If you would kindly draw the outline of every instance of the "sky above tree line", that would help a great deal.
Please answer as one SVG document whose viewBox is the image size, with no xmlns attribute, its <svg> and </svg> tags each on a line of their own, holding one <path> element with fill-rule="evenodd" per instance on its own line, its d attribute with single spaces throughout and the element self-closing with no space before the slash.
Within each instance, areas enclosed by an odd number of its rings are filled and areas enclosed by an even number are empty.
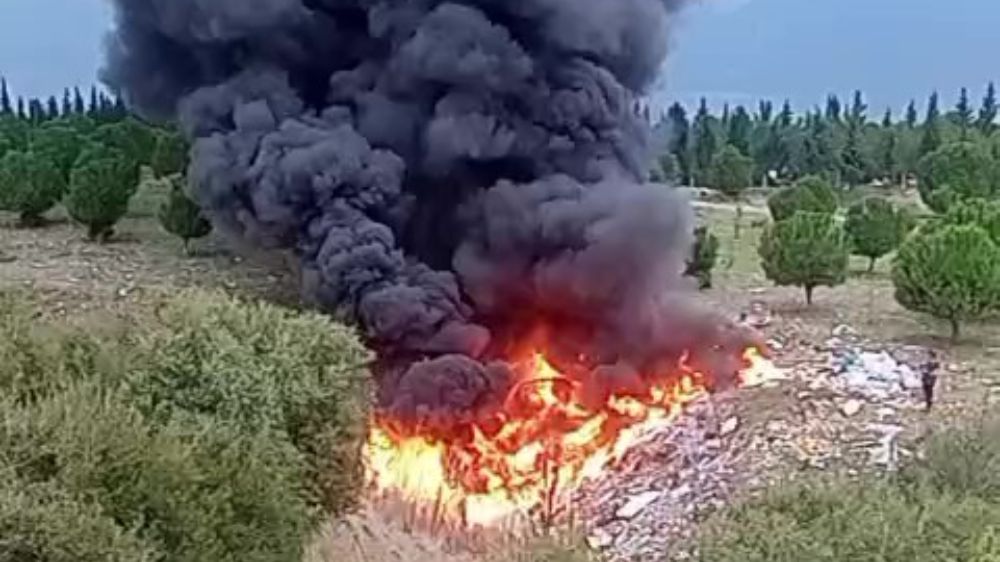
<svg viewBox="0 0 1000 562">
<path fill-rule="evenodd" d="M 914 97 L 923 105 L 931 90 L 941 90 L 943 105 L 952 105 L 961 86 L 969 87 L 973 101 L 979 99 L 987 81 L 999 81 L 1000 0 L 953 0 L 946 2 L 927 0 L 698 0 L 698 5 L 687 12 L 677 26 L 670 58 L 654 96 L 658 103 L 677 100 L 693 106 L 704 95 L 717 107 L 723 103 L 755 105 L 761 97 L 779 102 L 787 97 L 800 110 L 823 104 L 828 92 L 838 93 L 845 100 L 855 88 L 863 90 L 873 110 L 880 113 L 887 105 L 899 111 Z M 34 96 L 57 94 L 66 86 L 86 88 L 94 82 L 101 62 L 103 37 L 112 22 L 107 0 L 5 0 L 0 25 L 0 74 L 5 75 L 17 95 Z"/>
</svg>

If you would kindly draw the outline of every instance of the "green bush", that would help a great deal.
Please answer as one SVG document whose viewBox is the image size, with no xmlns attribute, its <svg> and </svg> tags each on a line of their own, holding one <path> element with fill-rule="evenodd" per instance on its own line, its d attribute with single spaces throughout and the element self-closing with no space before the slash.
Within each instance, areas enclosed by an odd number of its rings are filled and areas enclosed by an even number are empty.
<svg viewBox="0 0 1000 562">
<path fill-rule="evenodd" d="M 71 218 L 88 227 L 88 239 L 106 241 L 113 233 L 113 227 L 127 212 L 130 199 L 137 189 L 137 168 L 121 153 L 91 147 L 83 152 L 71 174 L 70 188 L 65 204 Z"/>
<path fill-rule="evenodd" d="M 984 229 L 990 236 L 994 243 L 1000 246 L 1000 200 L 967 199 L 969 200 L 960 201 L 950 206 L 941 224 L 958 225 L 976 225 Z"/>
<path fill-rule="evenodd" d="M 294 448 L 260 433 L 237 433 L 227 428 L 209 425 L 181 427 L 174 425 L 154 427 L 118 393 L 86 382 L 27 407 L 4 404 L 4 414 L 0 421 L 0 456 L 16 468 L 16 478 L 29 485 L 48 485 L 63 490 L 78 502 L 92 501 L 125 532 L 129 531 L 158 552 L 157 560 L 187 562 L 296 560 L 300 556 L 302 540 L 315 520 L 296 489 L 302 477 Z"/>
<path fill-rule="evenodd" d="M 44 222 L 42 215 L 57 204 L 66 190 L 66 184 L 57 167 L 53 166 L 44 155 L 25 152 L 13 151 L 6 154 L 0 161 L 0 208 L 19 213 L 21 223 L 27 226 L 36 226 Z"/>
<path fill-rule="evenodd" d="M 924 456 L 906 468 L 904 475 L 910 482 L 931 488 L 939 493 L 961 497 L 973 496 L 1000 505 L 1000 417 L 994 415 L 980 420 L 971 428 L 949 428 L 932 435 L 927 444 Z"/>
<path fill-rule="evenodd" d="M 151 163 L 153 154 L 156 148 L 157 140 L 156 134 L 152 128 L 131 117 L 118 122 L 102 125 L 95 129 L 91 135 L 91 140 L 96 144 L 116 150 L 125 155 L 127 161 L 131 163 L 137 168 Z"/>
<path fill-rule="evenodd" d="M 194 421 L 232 426 L 249 433 L 265 430 L 287 437 L 302 455 L 311 484 L 310 499 L 335 512 L 353 502 L 359 482 L 359 454 L 365 431 L 367 394 L 365 368 L 369 356 L 352 331 L 318 314 L 301 314 L 266 304 L 244 304 L 226 296 L 191 292 L 167 303 L 158 312 L 158 323 L 143 342 L 147 357 L 130 382 L 131 394 L 143 413 L 160 424 Z"/>
<path fill-rule="evenodd" d="M 765 275 L 777 285 L 799 286 L 804 288 L 807 302 L 811 306 L 814 288 L 821 286 L 833 287 L 845 282 L 848 262 L 848 247 L 843 230 L 832 215 L 819 213 L 797 212 L 791 218 L 769 225 L 762 235 L 759 251 Z"/>
<path fill-rule="evenodd" d="M 944 214 L 953 203 L 964 199 L 975 198 L 989 199 L 995 197 L 1000 188 L 996 162 L 987 147 L 980 143 L 966 142 L 949 143 L 924 157 L 919 164 L 919 181 L 918 185 L 921 197 L 927 206 L 936 212 Z"/>
<path fill-rule="evenodd" d="M 151 562 L 158 559 L 155 550 L 136 537 L 135 533 L 122 529 L 112 518 L 105 514 L 99 504 L 79 500 L 58 487 L 48 483 L 30 484 L 15 477 L 10 469 L 0 468 L 0 561 L 9 562 Z"/>
<path fill-rule="evenodd" d="M 1000 505 L 975 498 L 958 498 L 930 493 L 924 490 L 908 490 L 868 479 L 861 482 L 818 482 L 813 480 L 797 485 L 786 485 L 768 491 L 764 497 L 723 511 L 704 525 L 699 558 L 707 562 L 937 562 L 946 561 L 990 562 L 1000 558 Z"/>
<path fill-rule="evenodd" d="M 704 226 L 700 226 L 695 229 L 695 243 L 692 249 L 692 253 L 686 264 L 685 276 L 692 277 L 698 280 L 700 289 L 708 289 L 712 287 L 712 272 L 716 264 L 719 246 L 719 239 Z"/>
<path fill-rule="evenodd" d="M 212 231 L 212 225 L 203 214 L 200 207 L 185 194 L 183 187 L 183 177 L 175 176 L 171 181 L 172 185 L 171 192 L 168 199 L 164 202 L 159 211 L 158 216 L 161 225 L 168 232 L 182 239 L 185 253 L 190 254 L 190 240 L 205 237 Z"/>
<path fill-rule="evenodd" d="M 991 314 L 1000 306 L 1000 250 L 984 229 L 975 225 L 956 226 L 948 225 L 937 228 L 926 229 L 909 238 L 901 247 L 894 262 L 892 273 L 896 299 L 903 306 L 914 311 L 927 313 L 950 322 L 953 340 L 959 339 L 961 322 Z"/>
<path fill-rule="evenodd" d="M 837 196 L 832 186 L 826 181 L 818 176 L 808 176 L 799 180 L 796 184 L 780 189 L 768 199 L 768 206 L 774 220 L 781 221 L 790 218 L 797 212 L 806 212 L 831 214 L 836 212 L 838 205 Z"/>
<path fill-rule="evenodd" d="M 913 220 L 902 210 L 897 208 L 885 198 L 870 197 L 856 203 L 849 208 L 845 224 L 845 230 L 850 240 L 854 254 L 870 258 L 868 272 L 873 271 L 876 261 L 899 247 L 913 226 Z"/>
<path fill-rule="evenodd" d="M 69 181 L 70 174 L 81 149 L 82 140 L 78 133 L 68 125 L 57 125 L 53 123 L 37 128 L 33 131 L 30 144 L 32 152 L 44 158 L 57 169 L 65 182 Z"/>
<path fill-rule="evenodd" d="M 156 176 L 161 177 L 185 173 L 187 168 L 189 147 L 188 143 L 180 133 L 175 131 L 158 133 L 156 144 L 151 159 L 151 166 Z"/>
</svg>

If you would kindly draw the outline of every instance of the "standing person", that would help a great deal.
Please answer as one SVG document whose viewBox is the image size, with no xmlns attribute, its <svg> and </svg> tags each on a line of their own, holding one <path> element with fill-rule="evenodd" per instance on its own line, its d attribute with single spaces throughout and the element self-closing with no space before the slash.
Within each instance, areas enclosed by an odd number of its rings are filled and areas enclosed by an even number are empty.
<svg viewBox="0 0 1000 562">
<path fill-rule="evenodd" d="M 929 354 L 928 360 L 921 365 L 921 381 L 925 404 L 927 411 L 929 411 L 933 408 L 935 389 L 937 384 L 938 372 L 940 365 L 937 351 L 931 350 Z"/>
</svg>

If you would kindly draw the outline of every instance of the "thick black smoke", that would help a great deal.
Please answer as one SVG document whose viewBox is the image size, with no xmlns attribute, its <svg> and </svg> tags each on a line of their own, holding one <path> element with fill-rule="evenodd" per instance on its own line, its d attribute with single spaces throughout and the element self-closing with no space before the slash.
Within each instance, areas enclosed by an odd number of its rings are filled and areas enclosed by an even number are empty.
<svg viewBox="0 0 1000 562">
<path fill-rule="evenodd" d="M 223 230 L 261 248 L 289 250 L 299 257 L 306 295 L 324 309 L 353 319 L 384 357 L 432 361 L 386 377 L 382 401 L 407 417 L 444 408 L 470 409 L 489 393 L 502 393 L 497 367 L 470 360 L 501 356 L 508 346 L 542 323 L 550 327 L 551 343 L 575 358 L 585 351 L 594 363 L 629 363 L 635 367 L 680 353 L 683 334 L 704 321 L 677 304 L 676 292 L 691 242 L 691 209 L 667 188 L 645 185 L 649 157 L 647 124 L 636 109 L 636 97 L 652 83 L 666 53 L 671 21 L 681 0 L 116 0 L 117 26 L 110 42 L 105 79 L 139 111 L 152 118 L 178 118 L 195 143 L 189 175 L 197 198 Z"/>
</svg>

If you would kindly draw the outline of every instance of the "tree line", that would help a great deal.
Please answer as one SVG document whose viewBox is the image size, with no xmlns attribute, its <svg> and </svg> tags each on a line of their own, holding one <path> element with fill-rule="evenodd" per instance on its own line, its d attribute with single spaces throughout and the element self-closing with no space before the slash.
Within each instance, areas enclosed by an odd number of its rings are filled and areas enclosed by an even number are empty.
<svg viewBox="0 0 1000 562">
<path fill-rule="evenodd" d="M 835 186 L 852 186 L 878 182 L 905 185 L 916 176 L 920 160 L 949 142 L 964 141 L 984 146 L 996 157 L 1000 157 L 1000 127 L 997 122 L 1000 105 L 995 84 L 990 82 L 979 102 L 974 102 L 968 88 L 962 88 L 956 105 L 949 110 L 943 109 L 937 92 L 931 94 L 922 112 L 912 100 L 900 116 L 887 109 L 880 117 L 873 116 L 862 92 L 856 90 L 847 103 L 835 95 L 828 96 L 823 107 L 818 106 L 798 115 L 787 100 L 779 109 L 770 101 L 761 101 L 755 111 L 742 106 L 725 106 L 720 114 L 712 112 L 704 98 L 692 116 L 680 102 L 671 105 L 653 129 L 664 147 L 654 171 L 654 179 L 682 184 L 725 188 L 733 173 L 748 176 L 746 183 L 760 185 L 787 184 L 810 175 L 826 176 Z M 727 173 L 719 171 L 721 158 Z"/>
<path fill-rule="evenodd" d="M 61 98 L 52 95 L 45 99 L 34 97 L 12 96 L 6 79 L 0 76 L 0 115 L 11 116 L 34 123 L 76 115 L 83 116 L 102 121 L 116 121 L 124 118 L 129 114 L 121 96 L 112 96 L 94 86 L 90 88 L 89 95 L 85 98 L 79 87 L 64 88 Z"/>
</svg>

